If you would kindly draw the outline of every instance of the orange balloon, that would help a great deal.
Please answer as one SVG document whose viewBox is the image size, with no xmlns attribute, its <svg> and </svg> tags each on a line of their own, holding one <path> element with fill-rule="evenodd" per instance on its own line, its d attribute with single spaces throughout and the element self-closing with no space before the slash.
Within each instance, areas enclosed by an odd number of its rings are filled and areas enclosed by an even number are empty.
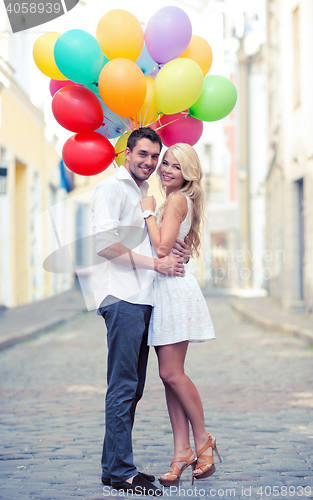
<svg viewBox="0 0 313 500">
<path fill-rule="evenodd" d="M 154 79 L 151 75 L 146 75 L 145 77 L 147 85 L 147 90 L 145 99 L 143 104 L 139 111 L 133 119 L 136 125 L 140 127 L 143 126 L 148 126 L 153 123 L 157 120 L 160 114 L 156 106 L 154 95 Z"/>
<path fill-rule="evenodd" d="M 145 76 L 139 67 L 133 62 L 127 59 L 121 58 L 117 58 L 106 63 L 101 72 L 98 83 L 98 87 L 100 95 L 105 105 L 115 113 L 125 118 L 129 118 L 135 115 L 140 109 L 145 99 L 147 86 Z"/>
<path fill-rule="evenodd" d="M 144 35 L 143 30 L 139 21 L 132 13 L 122 9 L 115 9 L 106 13 L 100 20 L 97 27 L 96 37 L 105 55 L 108 59 L 125 58 L 135 62 L 139 56 L 142 50 L 144 42 Z"/>
<path fill-rule="evenodd" d="M 192 35 L 191 40 L 187 48 L 183 54 L 178 57 L 184 58 L 188 58 L 194 60 L 201 68 L 205 77 L 206 73 L 207 74 L 211 67 L 213 59 L 213 55 L 211 47 L 207 41 L 203 37 L 196 35 Z"/>
</svg>

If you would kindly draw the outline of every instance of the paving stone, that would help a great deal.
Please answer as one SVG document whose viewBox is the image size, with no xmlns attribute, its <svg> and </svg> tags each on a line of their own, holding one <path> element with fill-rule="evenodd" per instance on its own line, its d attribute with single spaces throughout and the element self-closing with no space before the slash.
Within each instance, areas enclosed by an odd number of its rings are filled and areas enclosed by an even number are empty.
<svg viewBox="0 0 313 500">
<path fill-rule="evenodd" d="M 52 500 L 62 500 L 67 498 L 76 497 L 74 490 L 72 495 L 68 493 L 65 496 L 64 492 L 61 492 L 55 489 L 50 489 L 46 491 L 43 491 L 37 495 L 38 500 L 39 499 Z"/>
<path fill-rule="evenodd" d="M 112 495 L 105 495 L 104 497 L 103 493 L 102 495 L 96 495 L 98 494 L 89 496 L 88 497 L 86 500 L 103 500 L 105 498 L 108 500 L 116 500 L 117 497 Z"/>
<path fill-rule="evenodd" d="M 10 487 L 1 487 L 1 496 L 2 498 L 8 500 L 6 499 L 20 500 L 21 498 L 21 496 L 19 492 L 12 491 L 12 488 Z M 24 498 L 29 498 L 28 494 L 27 496 L 24 496 Z"/>
<path fill-rule="evenodd" d="M 308 477 L 313 476 L 313 470 L 307 469 L 308 470 L 298 469 L 300 470 L 286 472 L 282 472 L 281 474 L 284 478 L 286 476 L 290 477 L 288 476 L 294 477 L 292 476 L 299 477 Z"/>
<path fill-rule="evenodd" d="M 295 393 L 312 392 L 313 355 L 302 342 L 288 343 L 283 335 L 261 329 L 241 321 L 229 307 L 227 300 L 211 298 L 208 302 L 217 334 L 216 342 L 190 346 L 185 369 L 197 386 L 203 400 L 207 429 L 217 437 L 218 447 L 223 459 L 215 474 L 209 478 L 196 482 L 195 487 L 206 491 L 235 488 L 237 499 L 244 498 L 243 494 L 251 486 L 252 496 L 246 498 L 257 498 L 255 487 L 312 485 L 312 450 L 313 440 L 312 409 L 292 406 L 289 402 L 295 400 Z M 5 414 L 2 430 L 2 453 L 8 458 L 17 459 L 0 461 L 1 478 L 5 489 L 11 493 L 8 499 L 31 500 L 39 498 L 50 500 L 80 498 L 92 500 L 117 497 L 112 495 L 104 497 L 100 477 L 101 473 L 100 462 L 103 437 L 106 355 L 105 334 L 102 321 L 94 313 L 80 316 L 79 321 L 72 321 L 44 337 L 16 346 L 12 349 L 0 352 L 0 379 L 6 381 L 0 399 L 0 405 Z M 151 350 L 144 399 L 139 403 L 134 428 L 134 455 L 138 468 L 157 475 L 167 471 L 173 455 L 173 437 L 167 412 L 163 386 L 158 377 L 157 359 Z M 186 491 L 190 489 L 190 469 L 183 474 L 181 484 Z M 304 479 L 297 476 L 303 473 L 308 474 Z"/>
</svg>

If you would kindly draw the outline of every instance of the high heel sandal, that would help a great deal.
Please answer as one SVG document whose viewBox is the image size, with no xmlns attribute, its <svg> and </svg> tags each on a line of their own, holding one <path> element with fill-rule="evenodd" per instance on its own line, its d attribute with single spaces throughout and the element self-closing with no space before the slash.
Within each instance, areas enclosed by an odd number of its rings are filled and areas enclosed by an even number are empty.
<svg viewBox="0 0 313 500">
<path fill-rule="evenodd" d="M 171 465 L 172 470 L 165 474 L 166 479 L 158 478 L 161 485 L 170 487 L 171 486 L 179 486 L 180 478 L 183 472 L 187 467 L 192 466 L 192 471 L 194 471 L 197 461 L 197 459 L 192 449 L 187 457 L 177 457 L 172 460 Z M 177 462 L 187 462 L 181 469 L 173 464 Z M 192 473 L 192 483 L 193 485 L 194 477 Z M 192 461 L 191 458 L 193 456 L 195 457 Z"/>
<path fill-rule="evenodd" d="M 197 461 L 196 469 L 201 469 L 202 473 L 197 473 L 193 472 L 193 476 L 197 479 L 205 478 L 211 476 L 216 470 L 214 463 L 213 451 L 215 451 L 221 463 L 222 460 L 217 449 L 216 444 L 216 438 L 209 433 L 208 434 L 209 439 L 207 444 L 201 448 L 197 454 L 197 459 L 203 459 L 203 461 L 198 463 Z M 212 456 L 203 454 L 208 448 L 212 448 Z"/>
</svg>

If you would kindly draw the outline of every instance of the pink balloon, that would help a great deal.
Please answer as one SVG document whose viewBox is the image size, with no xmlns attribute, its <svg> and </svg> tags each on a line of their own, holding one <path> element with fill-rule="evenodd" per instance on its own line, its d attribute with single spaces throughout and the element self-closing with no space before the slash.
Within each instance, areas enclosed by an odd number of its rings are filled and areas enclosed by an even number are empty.
<svg viewBox="0 0 313 500">
<path fill-rule="evenodd" d="M 51 79 L 50 81 L 50 85 L 49 85 L 51 96 L 53 97 L 56 92 L 62 88 L 67 86 L 70 85 L 76 85 L 83 86 L 69 80 L 62 81 Z"/>
<path fill-rule="evenodd" d="M 185 114 L 179 113 L 171 115 L 163 115 L 160 120 L 162 128 L 157 131 L 161 138 L 164 145 L 169 147 L 179 142 L 188 144 L 192 146 L 196 144 L 200 138 L 203 132 L 203 122 Z"/>
<path fill-rule="evenodd" d="M 152 59 L 158 63 L 166 63 L 180 56 L 187 48 L 191 39 L 192 33 L 192 27 L 191 22 L 188 16 L 181 8 L 174 6 L 168 6 L 160 9 L 149 19 L 145 31 L 145 44 Z"/>
</svg>

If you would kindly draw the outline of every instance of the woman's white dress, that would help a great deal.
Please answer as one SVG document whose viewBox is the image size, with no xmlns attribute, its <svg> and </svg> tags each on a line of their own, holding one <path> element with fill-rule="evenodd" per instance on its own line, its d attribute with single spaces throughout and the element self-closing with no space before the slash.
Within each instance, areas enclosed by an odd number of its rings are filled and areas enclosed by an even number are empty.
<svg viewBox="0 0 313 500">
<path fill-rule="evenodd" d="M 149 325 L 148 340 L 148 345 L 153 346 L 166 345 L 176 343 L 187 340 L 191 342 L 201 342 L 214 339 L 215 335 L 211 317 L 206 302 L 196 279 L 192 274 L 187 271 L 184 277 L 170 277 L 157 273 L 154 282 L 154 305 Z M 191 226 L 192 206 L 191 200 L 186 196 L 188 208 L 186 217 L 180 225 L 178 236 L 182 241 L 189 232 Z"/>
</svg>

